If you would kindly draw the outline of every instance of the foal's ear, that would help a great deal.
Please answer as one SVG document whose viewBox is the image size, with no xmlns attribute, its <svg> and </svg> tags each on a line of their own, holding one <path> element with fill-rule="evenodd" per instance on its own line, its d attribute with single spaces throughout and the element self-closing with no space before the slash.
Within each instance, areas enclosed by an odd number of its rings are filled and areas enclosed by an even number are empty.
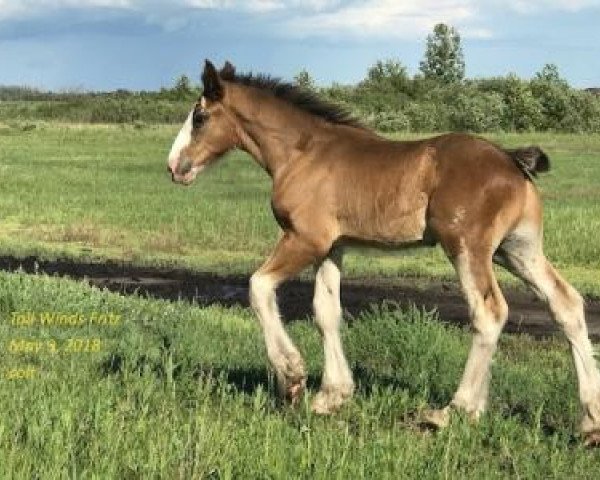
<svg viewBox="0 0 600 480">
<path fill-rule="evenodd" d="M 220 77 L 224 80 L 233 80 L 235 76 L 235 67 L 228 61 L 226 61 L 220 72 Z"/>
<path fill-rule="evenodd" d="M 220 80 L 219 75 L 214 65 L 209 60 L 205 60 L 205 66 L 202 74 L 203 92 L 203 96 L 212 101 L 217 101 L 221 99 L 223 95 L 223 87 Z"/>
</svg>

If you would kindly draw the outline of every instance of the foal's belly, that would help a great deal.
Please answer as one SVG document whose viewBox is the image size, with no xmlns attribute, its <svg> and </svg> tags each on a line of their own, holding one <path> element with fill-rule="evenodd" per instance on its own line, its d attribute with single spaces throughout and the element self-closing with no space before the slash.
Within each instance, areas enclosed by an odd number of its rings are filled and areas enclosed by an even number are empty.
<svg viewBox="0 0 600 480">
<path fill-rule="evenodd" d="M 342 220 L 342 229 L 344 237 L 361 242 L 372 243 L 392 246 L 423 241 L 426 237 L 425 233 L 427 228 L 426 220 L 427 204 L 427 197 L 423 194 L 418 194 L 409 204 L 404 198 L 400 201 L 382 202 L 374 202 L 370 205 L 362 205 Z"/>
</svg>

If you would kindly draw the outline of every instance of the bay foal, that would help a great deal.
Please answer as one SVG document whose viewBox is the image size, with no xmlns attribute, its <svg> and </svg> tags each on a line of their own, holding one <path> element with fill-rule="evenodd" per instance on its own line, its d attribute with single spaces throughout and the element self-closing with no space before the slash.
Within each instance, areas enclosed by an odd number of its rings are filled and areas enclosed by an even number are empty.
<svg viewBox="0 0 600 480">
<path fill-rule="evenodd" d="M 318 413 L 335 412 L 352 394 L 355 386 L 340 341 L 339 329 L 341 318 L 340 291 L 341 247 L 352 242 L 391 246 L 440 244 L 456 271 L 470 311 L 474 337 L 462 379 L 449 406 L 429 413 L 428 420 L 441 427 L 447 423 L 451 407 L 464 410 L 476 419 L 485 409 L 488 393 L 490 362 L 507 317 L 508 307 L 493 273 L 492 262 L 498 262 L 524 281 L 548 305 L 553 318 L 561 326 L 570 342 L 584 415 L 580 428 L 591 442 L 600 438 L 600 377 L 586 329 L 582 297 L 558 274 L 542 252 L 542 205 L 532 177 L 550 167 L 547 156 L 535 147 L 507 151 L 481 138 L 463 134 L 448 134 L 420 141 L 402 142 L 386 140 L 365 128 L 340 110 L 289 84 L 263 76 L 238 75 L 228 62 L 219 73 L 207 60 L 202 77 L 204 93 L 187 118 L 172 147 L 167 166 L 175 183 L 190 184 L 199 172 L 234 147 L 248 152 L 272 178 L 272 211 L 283 232 L 269 259 L 250 277 L 250 299 L 264 332 L 268 357 L 276 373 L 281 393 L 295 403 L 305 389 L 306 371 L 301 355 L 284 329 L 279 316 L 275 292 L 279 284 L 312 264 L 317 267 L 314 300 L 315 317 L 324 342 L 325 362 L 321 388 L 311 406 Z"/>
</svg>

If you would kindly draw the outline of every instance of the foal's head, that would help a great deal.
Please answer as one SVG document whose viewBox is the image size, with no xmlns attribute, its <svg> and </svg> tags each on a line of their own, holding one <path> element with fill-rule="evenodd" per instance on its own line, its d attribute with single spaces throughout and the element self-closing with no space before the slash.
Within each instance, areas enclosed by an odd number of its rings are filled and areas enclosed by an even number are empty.
<svg viewBox="0 0 600 480">
<path fill-rule="evenodd" d="M 219 74 L 213 64 L 207 60 L 202 76 L 203 93 L 189 114 L 174 142 L 168 158 L 168 168 L 174 182 L 189 185 L 202 170 L 225 153 L 235 147 L 238 143 L 235 120 L 232 114 L 227 112 L 223 105 L 222 100 L 225 94 L 225 86 L 223 79 L 232 78 L 235 74 L 234 68 L 228 61 Z"/>
</svg>

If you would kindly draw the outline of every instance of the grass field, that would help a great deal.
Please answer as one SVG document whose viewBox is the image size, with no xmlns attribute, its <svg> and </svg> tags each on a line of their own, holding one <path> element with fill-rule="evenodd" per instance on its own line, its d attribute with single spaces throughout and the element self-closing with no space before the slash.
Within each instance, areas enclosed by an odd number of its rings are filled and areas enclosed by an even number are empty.
<svg viewBox="0 0 600 480">
<path fill-rule="evenodd" d="M 318 387 L 322 361 L 320 338 L 310 323 L 298 318 L 288 328 L 306 358 L 310 376 L 309 395 L 296 411 L 277 404 L 259 327 L 248 310 L 119 296 L 71 280 L 0 272 L 0 478 L 598 478 L 600 450 L 584 450 L 576 434 L 579 412 L 574 372 L 565 343 L 559 340 L 533 341 L 527 337 L 503 336 L 493 369 L 490 411 L 476 428 L 458 416 L 447 430 L 434 434 L 420 429 L 417 419 L 424 408 L 443 405 L 450 400 L 466 359 L 470 336 L 459 328 L 443 326 L 432 313 L 381 305 L 349 321 L 342 332 L 359 390 L 352 403 L 334 418 L 320 418 L 309 413 L 310 397 Z M 40 124 L 35 128 L 0 127 L 0 254 L 62 256 L 99 261 L 119 259 L 140 264 L 175 265 L 219 272 L 250 273 L 269 251 L 278 234 L 269 209 L 269 178 L 243 155 L 234 153 L 188 188 L 172 186 L 165 171 L 165 157 L 178 127 L 67 126 Z M 600 136 L 532 134 L 493 137 L 506 146 L 538 143 L 550 154 L 554 169 L 539 181 L 546 203 L 546 251 L 568 278 L 589 295 L 600 296 Z M 452 272 L 438 249 L 386 255 L 375 252 L 351 253 L 347 263 L 350 276 L 387 275 L 450 276 Z"/>
<path fill-rule="evenodd" d="M 276 404 L 273 380 L 266 372 L 262 336 L 250 313 L 243 309 L 197 308 L 189 304 L 123 297 L 92 289 L 68 280 L 0 273 L 3 320 L 0 335 L 4 345 L 23 339 L 41 343 L 38 353 L 13 351 L 22 347 L 15 343 L 1 354 L 3 382 L 0 391 L 0 478 L 504 478 L 596 478 L 600 465 L 600 450 L 585 450 L 574 435 L 579 409 L 570 360 L 563 343 L 533 341 L 516 337 L 504 337 L 494 366 L 490 412 L 476 428 L 458 416 L 448 429 L 436 434 L 421 430 L 416 422 L 423 407 L 449 402 L 469 347 L 467 333 L 439 324 L 433 315 L 414 310 L 401 312 L 391 305 L 362 315 L 342 331 L 358 384 L 358 393 L 354 401 L 336 417 L 322 418 L 309 413 L 309 397 L 296 411 Z M 308 322 L 294 322 L 289 329 L 307 358 L 312 393 L 316 391 L 322 360 L 319 336 Z M 31 311 L 75 313 L 85 319 L 80 326 L 40 326 L 41 319 L 28 326 L 15 326 L 12 319 Z M 69 339 L 99 340 L 99 348 L 69 349 Z M 24 370 L 31 378 L 7 379 L 15 367 Z M 100 313 L 119 320 L 97 324 Z"/>
<path fill-rule="evenodd" d="M 172 185 L 166 172 L 166 156 L 178 127 L 58 126 L 47 124 L 35 129 L 0 128 L 0 210 L 3 216 L 0 225 L 0 250 L 20 255 L 35 253 L 46 257 L 69 256 L 90 259 L 120 258 L 137 263 L 186 265 L 191 267 L 246 273 L 259 266 L 274 244 L 278 235 L 269 204 L 269 177 L 246 155 L 234 153 L 198 179 L 194 187 L 184 188 Z M 600 243 L 596 240 L 600 225 L 600 135 L 508 134 L 491 138 L 507 146 L 535 143 L 541 145 L 550 155 L 554 168 L 538 182 L 545 198 L 546 251 L 548 255 L 575 284 L 589 294 L 600 295 Z M 451 268 L 439 249 L 402 252 L 394 255 L 365 252 L 348 255 L 347 270 L 349 275 L 382 274 L 394 276 L 400 274 L 453 276 Z"/>
</svg>

